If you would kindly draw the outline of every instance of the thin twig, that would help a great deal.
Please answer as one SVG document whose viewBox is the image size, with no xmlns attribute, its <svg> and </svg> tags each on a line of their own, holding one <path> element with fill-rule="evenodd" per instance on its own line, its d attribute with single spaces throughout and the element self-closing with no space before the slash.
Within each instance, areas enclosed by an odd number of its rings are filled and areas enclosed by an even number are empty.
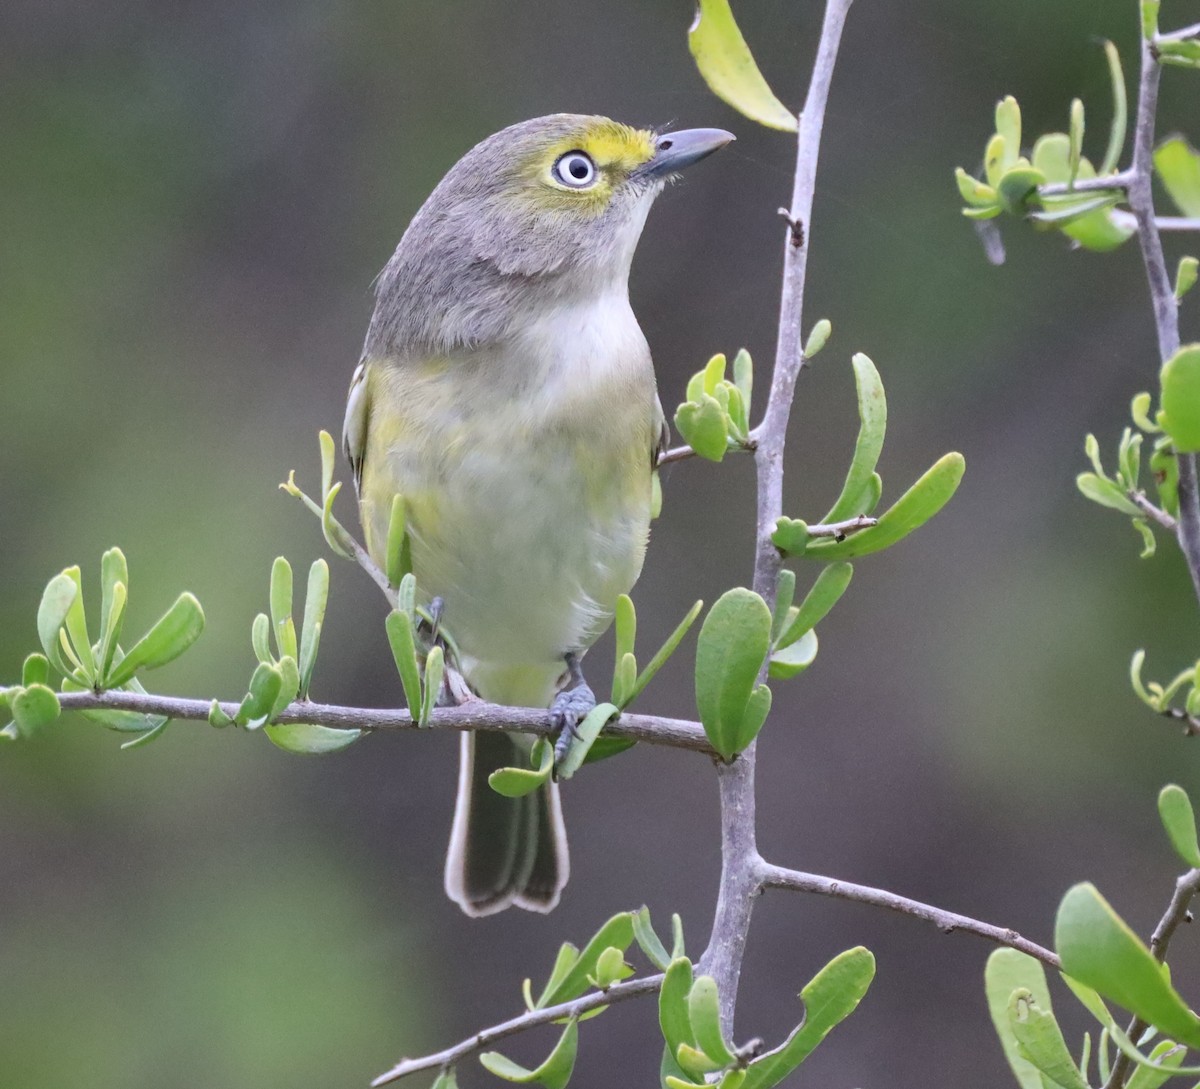
<svg viewBox="0 0 1200 1089">
<path fill-rule="evenodd" d="M 1078 179 L 1072 183 L 1050 183 L 1039 186 L 1037 191 L 1039 196 L 1057 196 L 1108 190 L 1124 190 L 1129 188 L 1134 179 L 1134 172 L 1130 170 L 1094 178 Z"/>
<path fill-rule="evenodd" d="M 667 450 L 661 454 L 656 464 L 660 466 L 690 459 L 697 456 L 696 452 L 690 445 L 684 445 Z M 726 452 L 731 453 L 753 452 L 756 448 L 757 444 L 753 434 L 747 440 L 736 447 L 732 447 Z"/>
<path fill-rule="evenodd" d="M 864 515 L 860 515 L 850 519 L 835 523 L 811 525 L 807 527 L 808 535 L 814 537 L 828 537 L 840 540 L 852 534 L 879 524 L 876 518 Z"/>
<path fill-rule="evenodd" d="M 760 874 L 763 887 L 787 889 L 818 894 L 873 905 L 931 922 L 944 932 L 962 931 L 972 933 L 992 941 L 1024 952 L 1052 968 L 1060 971 L 1061 963 L 1057 955 L 1050 950 L 1021 936 L 1017 931 L 1001 927 L 898 895 L 889 891 L 789 869 L 765 863 Z"/>
<path fill-rule="evenodd" d="M 1167 708 L 1160 712 L 1161 716 L 1177 721 L 1181 721 L 1184 725 L 1184 736 L 1200 736 L 1200 718 L 1189 714 L 1185 710 L 1177 708 Z"/>
<path fill-rule="evenodd" d="M 1157 35 L 1155 39 L 1155 43 L 1184 41 L 1190 38 L 1200 37 L 1200 22 L 1173 32 L 1164 33 Z"/>
<path fill-rule="evenodd" d="M 795 386 L 803 363 L 802 316 L 818 155 L 827 103 L 842 32 L 852 0 L 827 0 L 819 43 L 798 128 L 796 169 L 784 243 L 784 263 L 777 345 L 768 402 L 760 425 L 756 429 L 757 524 L 754 590 L 768 602 L 774 601 L 782 559 L 770 538 L 782 512 L 783 455 Z M 716 909 L 708 946 L 701 960 L 702 970 L 717 980 L 724 1029 L 731 1037 L 738 985 L 754 900 L 758 892 L 757 871 L 761 863 L 756 844 L 755 813 L 755 747 L 752 743 L 736 760 L 717 766 L 721 810 L 722 870 Z"/>
<path fill-rule="evenodd" d="M 553 738 L 558 730 L 547 710 L 503 706 L 473 699 L 457 707 L 434 708 L 427 728 L 467 731 L 505 731 Z M 97 692 L 61 692 L 58 699 L 65 710 L 122 710 L 186 721 L 208 721 L 211 705 L 209 701 L 169 697 L 121 691 Z M 341 729 L 358 729 L 366 731 L 408 730 L 419 728 L 407 710 L 360 708 L 296 700 L 273 719 L 276 724 L 307 723 Z M 624 713 L 604 728 L 603 734 L 715 755 L 699 723 L 663 717 Z M 238 703 L 222 702 L 221 710 L 231 718 L 238 712 Z"/>
<path fill-rule="evenodd" d="M 1128 498 L 1133 503 L 1149 518 L 1170 532 L 1175 532 L 1177 528 L 1177 523 L 1176 519 L 1150 501 L 1143 491 L 1137 490 L 1131 490 L 1126 493 Z"/>
<path fill-rule="evenodd" d="M 578 1016 L 598 1008 L 659 991 L 663 978 L 662 974 L 615 984 L 604 992 L 593 992 L 581 998 L 554 1006 L 529 1012 L 476 1033 L 457 1044 L 438 1053 L 415 1059 L 404 1059 L 391 1069 L 371 1082 L 372 1089 L 388 1084 L 415 1073 L 437 1069 L 445 1069 L 503 1039 L 539 1026 Z"/>
<path fill-rule="evenodd" d="M 1200 218 L 1194 217 L 1162 216 L 1156 216 L 1155 225 L 1159 231 L 1170 231 L 1193 232 L 1200 231 Z"/>
</svg>

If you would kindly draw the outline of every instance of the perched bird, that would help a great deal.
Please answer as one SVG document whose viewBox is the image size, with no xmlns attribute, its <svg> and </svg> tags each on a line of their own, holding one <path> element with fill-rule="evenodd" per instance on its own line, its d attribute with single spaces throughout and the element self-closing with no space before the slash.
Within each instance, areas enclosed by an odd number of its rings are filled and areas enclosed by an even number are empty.
<svg viewBox="0 0 1200 1089">
<path fill-rule="evenodd" d="M 595 116 L 558 114 L 518 123 L 482 141 L 453 167 L 416 214 L 378 281 L 376 307 L 348 396 L 343 445 L 353 468 L 368 551 L 382 564 L 394 495 L 404 495 L 414 577 L 424 601 L 440 599 L 441 625 L 457 644 L 463 675 L 480 698 L 512 706 L 550 707 L 562 729 L 571 730 L 596 701 L 581 674 L 578 660 L 611 622 L 618 596 L 631 588 L 641 571 L 651 518 L 653 474 L 666 431 L 649 350 L 627 296 L 631 261 L 650 206 L 670 176 L 734 139 L 727 131 L 707 129 L 654 133 Z M 513 905 L 544 912 L 554 908 L 568 875 L 568 855 L 557 784 L 516 800 L 492 792 L 487 776 L 498 767 L 527 762 L 530 741 L 517 735 L 463 733 L 456 812 L 445 872 L 446 892 L 470 915 L 485 915 Z"/>
</svg>

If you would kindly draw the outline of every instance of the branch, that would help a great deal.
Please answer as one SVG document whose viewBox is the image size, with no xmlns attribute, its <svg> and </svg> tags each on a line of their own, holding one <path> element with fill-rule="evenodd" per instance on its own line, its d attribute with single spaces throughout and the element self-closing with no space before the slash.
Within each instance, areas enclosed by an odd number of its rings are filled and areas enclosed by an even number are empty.
<svg viewBox="0 0 1200 1089">
<path fill-rule="evenodd" d="M 1118 189 L 1129 189 L 1134 180 L 1134 171 L 1129 170 L 1099 177 L 1084 179 L 1078 179 L 1072 183 L 1052 183 L 1039 186 L 1037 191 L 1040 196 L 1055 196 Z"/>
<path fill-rule="evenodd" d="M 1000 927 L 895 894 L 889 891 L 789 869 L 765 863 L 761 870 L 762 886 L 817 894 L 869 904 L 932 922 L 944 932 L 965 931 L 1018 950 L 1057 970 L 1061 970 L 1061 961 L 1053 952 L 1023 937 L 1014 930 Z"/>
<path fill-rule="evenodd" d="M 1164 42 L 1177 42 L 1200 36 L 1200 22 L 1176 31 L 1158 35 L 1155 39 L 1155 43 Z"/>
<path fill-rule="evenodd" d="M 1200 231 L 1200 218 L 1194 217 L 1184 217 L 1158 216 L 1155 221 L 1156 226 L 1159 231 Z"/>
<path fill-rule="evenodd" d="M 1129 500 L 1133 503 L 1150 519 L 1172 533 L 1177 530 L 1177 520 L 1168 513 L 1151 502 L 1144 492 L 1137 490 L 1130 490 L 1126 493 Z"/>
<path fill-rule="evenodd" d="M 1188 714 L 1185 710 L 1176 708 L 1167 708 L 1159 713 L 1163 716 L 1174 720 L 1183 721 L 1184 736 L 1200 736 L 1200 718 Z"/>
<path fill-rule="evenodd" d="M 453 1046 L 435 1054 L 415 1059 L 404 1059 L 391 1069 L 371 1082 L 372 1089 L 388 1084 L 415 1073 L 436 1069 L 443 1069 L 507 1037 L 522 1033 L 535 1027 L 578 1016 L 593 1010 L 632 998 L 656 992 L 661 986 L 663 975 L 659 974 L 614 985 L 605 991 L 592 993 L 578 999 L 551 1007 L 532 1011 L 497 1025 L 484 1029 Z"/>
<path fill-rule="evenodd" d="M 693 448 L 689 445 L 684 445 L 667 450 L 659 456 L 656 466 L 660 466 L 690 459 L 698 456 Z M 757 447 L 757 442 L 755 437 L 752 433 L 747 440 L 737 447 L 732 447 L 726 452 L 731 453 L 753 452 Z"/>
<path fill-rule="evenodd" d="M 876 518 L 865 515 L 859 515 L 851 519 L 835 523 L 811 525 L 807 527 L 808 536 L 834 538 L 840 541 L 847 536 L 859 531 L 875 526 L 879 523 Z"/>
<path fill-rule="evenodd" d="M 782 489 L 784 447 L 796 382 L 804 361 L 801 327 L 817 163 L 825 113 L 842 32 L 852 0 L 827 0 L 822 28 L 804 107 L 799 119 L 795 179 L 785 235 L 783 276 L 777 346 L 768 402 L 756 436 L 757 516 L 754 590 L 768 602 L 774 601 L 782 558 L 770 539 L 777 519 L 783 514 Z M 735 761 L 717 766 L 721 808 L 722 868 L 718 899 L 708 946 L 701 959 L 702 970 L 717 980 L 722 1022 L 727 1034 L 732 1035 L 738 984 L 754 899 L 759 891 L 757 872 L 763 863 L 757 849 L 755 823 L 755 747 L 752 743 Z"/>
<path fill-rule="evenodd" d="M 1178 351 L 1180 344 L 1177 302 L 1167 268 L 1154 208 L 1152 187 L 1154 138 L 1161 68 L 1156 59 L 1152 43 L 1143 39 L 1141 45 L 1141 64 L 1138 106 L 1133 145 L 1133 177 L 1129 190 L 1129 203 L 1138 224 L 1138 237 L 1152 300 L 1160 359 L 1165 362 Z M 1197 481 L 1196 458 L 1190 454 L 1179 454 L 1178 458 L 1179 474 L 1179 512 L 1177 538 L 1188 565 L 1196 594 L 1200 599 L 1200 489 Z"/>
<path fill-rule="evenodd" d="M 1151 954 L 1160 964 L 1164 962 L 1172 936 L 1181 922 L 1192 920 L 1188 907 L 1200 888 L 1200 869 L 1193 869 L 1178 878 L 1173 895 L 1163 916 L 1152 934 L 1150 945 Z M 1132 1065 L 1132 1061 L 1123 1051 L 1118 1058 L 1103 1089 L 1117 1089 L 1122 1086 Z M 1141 1018 L 1134 1018 L 1127 1027 L 1126 1035 L 1136 1042 L 1148 1026 Z"/>
<path fill-rule="evenodd" d="M 559 733 L 548 710 L 502 706 L 472 699 L 457 707 L 434 708 L 427 728 L 469 731 L 516 732 L 551 738 Z M 64 710 L 123 710 L 187 721 L 207 721 L 212 702 L 122 691 L 88 692 L 59 692 L 58 699 Z M 359 708 L 295 700 L 272 720 L 276 724 L 307 723 L 335 728 L 370 731 L 419 729 L 407 710 Z M 604 728 L 604 735 L 690 750 L 715 756 L 701 726 L 696 722 L 662 717 L 624 713 Z M 238 703 L 220 703 L 221 710 L 231 718 L 238 712 Z"/>
</svg>

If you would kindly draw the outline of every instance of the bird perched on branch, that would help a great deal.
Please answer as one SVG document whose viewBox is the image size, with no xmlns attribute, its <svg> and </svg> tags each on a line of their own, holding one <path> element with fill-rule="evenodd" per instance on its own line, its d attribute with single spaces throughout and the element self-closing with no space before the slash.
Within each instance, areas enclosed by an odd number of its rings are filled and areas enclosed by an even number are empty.
<svg viewBox="0 0 1200 1089">
<path fill-rule="evenodd" d="M 666 431 L 647 342 L 629 305 L 627 275 L 651 203 L 672 174 L 732 141 L 730 133 L 706 128 L 658 134 L 595 116 L 557 114 L 513 125 L 481 142 L 452 168 L 415 216 L 378 281 L 376 306 L 349 395 L 344 430 L 344 448 L 353 468 L 368 551 L 382 567 L 394 495 L 404 496 L 412 566 L 421 596 L 442 601 L 442 625 L 456 643 L 464 676 L 482 699 L 513 706 L 549 707 L 562 730 L 570 731 L 596 702 L 580 671 L 580 658 L 612 621 L 617 598 L 632 587 L 642 567 L 651 516 L 654 470 Z M 556 783 L 517 800 L 492 792 L 487 776 L 498 767 L 526 761 L 530 741 L 517 735 L 463 733 L 457 805 L 445 873 L 447 893 L 470 915 L 486 915 L 513 904 L 536 911 L 552 910 L 568 877 L 568 853 Z"/>
</svg>

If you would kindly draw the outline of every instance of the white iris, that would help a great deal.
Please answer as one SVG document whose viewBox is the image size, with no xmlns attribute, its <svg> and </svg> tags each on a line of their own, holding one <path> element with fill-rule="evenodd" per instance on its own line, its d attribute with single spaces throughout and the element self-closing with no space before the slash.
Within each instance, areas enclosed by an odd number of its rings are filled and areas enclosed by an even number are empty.
<svg viewBox="0 0 1200 1089">
<path fill-rule="evenodd" d="M 570 151 L 561 156 L 554 165 L 553 171 L 556 178 L 564 184 L 573 188 L 587 188 L 595 182 L 597 173 L 593 160 L 583 151 Z"/>
</svg>

